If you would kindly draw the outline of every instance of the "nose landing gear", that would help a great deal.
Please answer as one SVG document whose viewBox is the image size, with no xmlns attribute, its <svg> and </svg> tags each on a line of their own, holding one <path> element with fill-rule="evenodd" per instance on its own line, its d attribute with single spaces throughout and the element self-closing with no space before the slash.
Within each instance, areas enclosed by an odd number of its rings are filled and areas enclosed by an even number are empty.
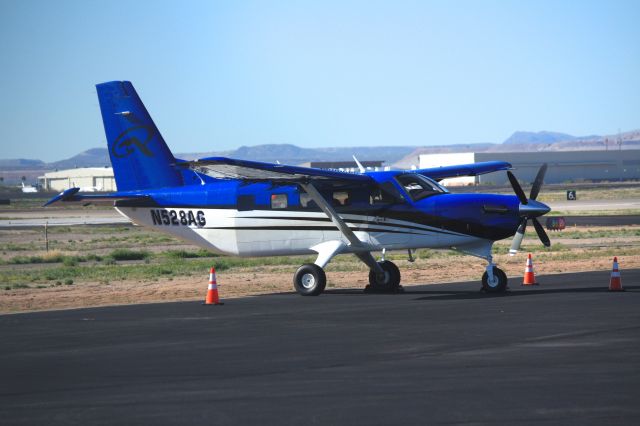
<svg viewBox="0 0 640 426">
<path fill-rule="evenodd" d="M 506 291 L 508 281 L 505 272 L 500 269 L 492 264 L 490 264 L 487 268 L 482 277 L 482 291 L 489 293 L 497 293 Z"/>
</svg>

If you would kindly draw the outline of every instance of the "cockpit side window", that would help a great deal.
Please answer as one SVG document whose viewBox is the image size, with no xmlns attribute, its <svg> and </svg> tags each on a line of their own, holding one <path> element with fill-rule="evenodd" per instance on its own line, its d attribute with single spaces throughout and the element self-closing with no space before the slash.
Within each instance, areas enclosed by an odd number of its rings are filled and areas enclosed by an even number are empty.
<svg viewBox="0 0 640 426">
<path fill-rule="evenodd" d="M 408 173 L 396 176 L 397 180 L 414 202 L 425 198 L 431 196 L 446 193 L 447 191 L 441 186 L 434 181 L 426 177 L 416 173 Z"/>
<path fill-rule="evenodd" d="M 377 186 L 373 188 L 370 194 L 370 205 L 383 204 L 390 204 L 403 202 L 404 200 L 401 194 L 396 188 L 392 182 L 386 181 Z"/>
</svg>

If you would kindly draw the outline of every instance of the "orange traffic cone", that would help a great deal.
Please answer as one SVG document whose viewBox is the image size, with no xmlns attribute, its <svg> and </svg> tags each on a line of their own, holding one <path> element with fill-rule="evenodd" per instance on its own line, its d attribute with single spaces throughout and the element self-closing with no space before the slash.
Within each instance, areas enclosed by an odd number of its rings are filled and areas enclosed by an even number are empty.
<svg viewBox="0 0 640 426">
<path fill-rule="evenodd" d="M 617 257 L 614 257 L 613 263 L 613 267 L 610 279 L 609 291 L 624 291 L 621 282 L 621 277 L 618 264 Z"/>
<path fill-rule="evenodd" d="M 219 298 L 217 282 L 216 281 L 216 274 L 215 269 L 213 266 L 210 270 L 210 275 L 207 294 L 206 296 L 205 305 L 223 305 Z"/>
<path fill-rule="evenodd" d="M 539 285 L 536 280 L 535 274 L 533 270 L 532 258 L 531 254 L 528 254 L 528 256 L 525 269 L 524 278 L 522 285 L 524 286 L 531 285 Z"/>
</svg>

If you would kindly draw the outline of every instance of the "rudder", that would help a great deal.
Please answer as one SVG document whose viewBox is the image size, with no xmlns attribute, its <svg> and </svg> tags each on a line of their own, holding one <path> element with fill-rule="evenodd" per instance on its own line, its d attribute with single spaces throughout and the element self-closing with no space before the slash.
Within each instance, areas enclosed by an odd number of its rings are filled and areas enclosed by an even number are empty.
<svg viewBox="0 0 640 426">
<path fill-rule="evenodd" d="M 176 161 L 131 83 L 127 81 L 114 81 L 96 85 L 111 161 L 118 191 L 149 189 L 183 185 L 181 174 L 172 166 Z"/>
</svg>

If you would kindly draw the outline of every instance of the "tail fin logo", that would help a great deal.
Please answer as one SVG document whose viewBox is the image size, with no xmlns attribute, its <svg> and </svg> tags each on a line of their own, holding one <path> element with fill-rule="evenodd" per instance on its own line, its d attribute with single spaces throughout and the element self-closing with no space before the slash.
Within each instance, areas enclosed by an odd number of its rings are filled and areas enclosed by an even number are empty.
<svg viewBox="0 0 640 426">
<path fill-rule="evenodd" d="M 137 150 L 142 154 L 148 157 L 153 157 L 154 153 L 149 149 L 148 144 L 154 136 L 156 132 L 152 126 L 146 125 L 132 113 L 128 112 L 118 113 L 134 125 L 121 133 L 114 142 L 111 147 L 111 152 L 114 157 L 119 158 L 124 158 L 132 154 Z"/>
</svg>

